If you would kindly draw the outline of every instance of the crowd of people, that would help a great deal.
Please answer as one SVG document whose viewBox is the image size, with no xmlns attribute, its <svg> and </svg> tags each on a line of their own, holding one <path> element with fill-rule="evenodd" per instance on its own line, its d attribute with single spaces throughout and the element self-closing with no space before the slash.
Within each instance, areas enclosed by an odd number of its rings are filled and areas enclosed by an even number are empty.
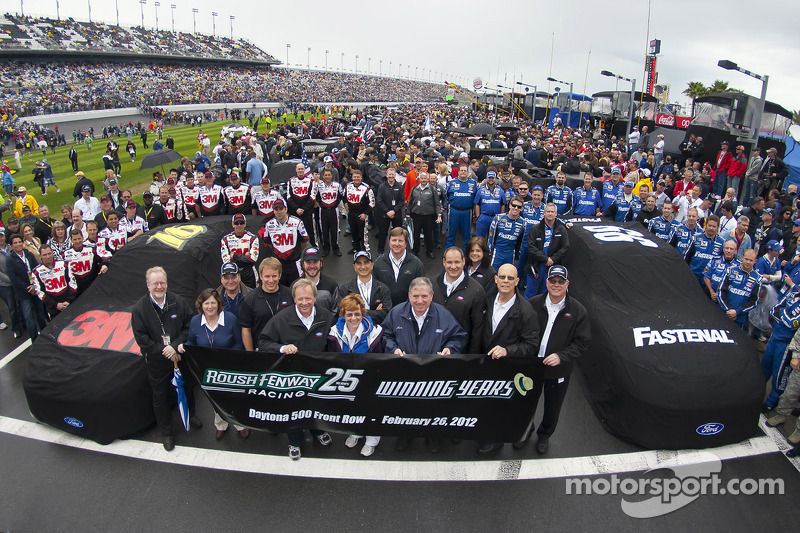
<svg viewBox="0 0 800 533">
<path fill-rule="evenodd" d="M 0 106 L 9 115 L 25 116 L 128 107 L 142 107 L 200 103 L 285 102 L 434 102 L 444 100 L 446 89 L 445 85 L 408 80 L 346 73 L 277 69 L 261 66 L 244 67 L 210 63 L 206 65 L 120 64 L 111 69 L 106 62 L 49 62 L 2 61 L 0 65 Z"/>
<path fill-rule="evenodd" d="M 781 167 L 775 153 L 736 155 L 747 180 L 751 173 L 765 195 L 749 198 L 745 181 L 735 182 L 720 168 L 728 148 L 706 165 L 688 159 L 681 165 L 648 153 L 600 131 L 576 131 L 527 123 L 478 139 L 450 131 L 498 118 L 471 109 L 420 105 L 354 112 L 334 146 L 307 159 L 299 145 L 329 122 L 277 126 L 263 135 L 250 131 L 212 143 L 199 131 L 197 154 L 162 176 L 158 173 L 138 204 L 127 190 L 119 189 L 112 169 L 103 179 L 100 201 L 94 199 L 96 182 L 78 173 L 75 205 L 62 207 L 63 221 L 52 219 L 47 208 L 24 196 L 16 201 L 4 238 L 9 239 L 7 298 L 15 334 L 24 324 L 32 338 L 43 323 L 70 303 L 98 275 L 113 267 L 114 253 L 128 241 L 159 225 L 218 215 L 231 216 L 231 231 L 221 239 L 222 275 L 215 295 L 203 291 L 195 306 L 202 319 L 191 319 L 191 310 L 169 316 L 181 321 L 167 346 L 158 343 L 150 319 L 134 320 L 137 341 L 148 361 L 157 417 L 168 450 L 175 446 L 163 393 L 166 367 L 179 360 L 183 342 L 202 345 L 222 326 L 230 346 L 284 353 L 306 350 L 377 351 L 393 353 L 484 353 L 496 358 L 511 353 L 535 357 L 544 373 L 545 416 L 537 431 L 539 453 L 547 453 L 573 362 L 588 345 L 588 319 L 577 300 L 567 296 L 570 216 L 640 222 L 642 231 L 673 246 L 685 260 L 699 286 L 732 322 L 766 345 L 761 367 L 772 386 L 763 409 L 779 408 L 770 423 L 783 423 L 797 399 L 780 394 L 789 382 L 795 388 L 799 372 L 786 376 L 800 361 L 787 349 L 800 324 L 800 220 L 795 185 L 783 189 Z M 137 304 L 139 310 L 155 305 L 159 314 L 179 296 L 167 292 L 166 272 L 150 270 L 147 276 L 149 295 Z M 354 278 L 333 280 L 322 272 L 322 262 L 342 255 L 340 235 L 350 236 Z M 297 159 L 294 176 L 277 188 L 267 178 L 267 169 L 281 159 Z M 442 272 L 426 276 L 420 256 L 423 240 L 428 258 L 443 249 Z M 752 318 L 770 290 L 777 303 L 766 311 L 775 318 L 774 326 Z M 523 329 L 498 332 L 504 323 L 498 316 L 523 316 Z M 303 434 L 289 434 L 289 456 L 299 459 Z M 565 311 L 582 319 L 580 328 L 571 330 L 558 321 Z M 509 150 L 501 161 L 481 155 L 481 147 Z M 416 327 L 417 335 L 398 335 L 396 325 L 405 320 Z M 378 437 L 367 437 L 362 453 L 370 456 L 378 444 Z M 555 184 L 532 177 L 542 170 L 555 172 Z M 492 453 L 501 443 L 480 443 L 479 453 Z M 313 434 L 322 446 L 332 442 L 329 434 Z M 223 438 L 227 424 L 216 421 L 217 438 Z M 254 216 L 258 221 L 258 233 L 245 229 Z M 438 440 L 426 439 L 430 451 L 438 450 Z M 322 336 L 309 335 L 310 328 L 321 328 Z M 788 438 L 800 443 L 800 428 Z M 578 182 L 574 189 L 567 185 L 567 175 Z M 429 335 L 431 329 L 449 332 L 445 335 Z"/>
<path fill-rule="evenodd" d="M 7 12 L 0 22 L 1 29 L 8 37 L 0 41 L 0 49 L 57 50 L 88 52 L 108 52 L 199 57 L 213 59 L 245 60 L 259 62 L 278 62 L 273 57 L 245 39 L 233 39 L 223 36 L 168 31 L 164 28 L 158 31 L 141 27 L 127 27 L 96 22 L 81 22 L 71 18 L 61 19 L 13 15 Z"/>
</svg>

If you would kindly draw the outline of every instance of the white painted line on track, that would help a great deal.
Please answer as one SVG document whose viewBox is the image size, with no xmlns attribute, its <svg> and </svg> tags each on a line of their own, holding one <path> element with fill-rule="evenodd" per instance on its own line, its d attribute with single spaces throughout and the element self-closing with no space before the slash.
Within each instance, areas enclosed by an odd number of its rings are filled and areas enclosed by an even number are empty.
<svg viewBox="0 0 800 533">
<path fill-rule="evenodd" d="M 800 472 L 800 457 L 795 457 L 791 458 L 785 456 L 785 452 L 793 448 L 793 446 L 786 438 L 780 430 L 774 427 L 767 426 L 766 423 L 767 417 L 762 413 L 759 420 L 759 425 L 768 437 L 772 438 L 776 446 L 781 452 L 787 460 L 791 462 L 796 469 Z"/>
<path fill-rule="evenodd" d="M 0 432 L 84 450 L 178 465 L 251 473 L 301 477 L 360 480 L 397 481 L 479 481 L 544 479 L 643 471 L 658 467 L 693 464 L 708 462 L 708 451 L 723 460 L 754 456 L 778 452 L 779 448 L 770 436 L 755 437 L 740 443 L 712 449 L 671 451 L 657 450 L 617 454 L 562 458 L 483 461 L 390 461 L 362 459 L 332 459 L 304 458 L 299 461 L 292 461 L 286 456 L 265 455 L 181 446 L 179 441 L 174 451 L 166 452 L 160 443 L 137 440 L 118 440 L 107 446 L 63 432 L 42 424 L 0 416 Z"/>
<path fill-rule="evenodd" d="M 28 339 L 25 341 L 12 351 L 0 360 L 0 369 L 1 369 L 11 362 L 19 355 L 32 345 L 32 340 Z"/>
</svg>

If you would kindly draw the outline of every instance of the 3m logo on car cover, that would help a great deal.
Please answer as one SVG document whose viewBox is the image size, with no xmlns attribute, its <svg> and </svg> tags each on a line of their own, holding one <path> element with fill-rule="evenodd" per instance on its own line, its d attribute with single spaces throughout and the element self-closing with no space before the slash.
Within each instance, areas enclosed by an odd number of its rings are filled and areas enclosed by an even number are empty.
<svg viewBox="0 0 800 533">
<path fill-rule="evenodd" d="M 665 345 L 681 343 L 718 343 L 735 344 L 735 341 L 729 337 L 729 331 L 720 329 L 675 329 L 653 330 L 649 327 L 638 327 L 633 329 L 634 345 L 638 347 L 657 345 Z"/>
<path fill-rule="evenodd" d="M 140 347 L 136 344 L 131 327 L 131 312 L 109 312 L 98 310 L 90 310 L 81 314 L 74 319 L 59 333 L 57 341 L 63 346 L 78 347 L 86 347 L 135 353 L 140 354 Z"/>
</svg>

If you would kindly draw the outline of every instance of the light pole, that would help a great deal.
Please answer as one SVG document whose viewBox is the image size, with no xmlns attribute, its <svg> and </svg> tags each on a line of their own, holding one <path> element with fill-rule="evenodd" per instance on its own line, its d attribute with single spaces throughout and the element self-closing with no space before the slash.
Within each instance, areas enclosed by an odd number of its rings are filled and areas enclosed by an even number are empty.
<svg viewBox="0 0 800 533">
<path fill-rule="evenodd" d="M 727 70 L 734 70 L 755 78 L 762 82 L 762 87 L 759 104 L 756 109 L 753 120 L 756 123 L 750 136 L 754 146 L 757 146 L 760 133 L 760 127 L 764 109 L 769 78 L 769 75 L 760 75 L 740 67 L 734 62 L 727 60 L 719 60 L 718 66 Z"/>
<path fill-rule="evenodd" d="M 417 80 L 418 78 L 418 68 L 419 67 L 415 66 L 415 74 L 414 79 Z"/>
<path fill-rule="evenodd" d="M 327 73 L 328 69 L 328 57 L 329 51 L 327 48 L 325 51 L 325 70 Z"/>
<path fill-rule="evenodd" d="M 56 0 L 57 16 L 57 20 L 61 21 L 60 20 L 59 2 L 60 1 Z"/>
<path fill-rule="evenodd" d="M 573 83 L 569 82 L 565 82 L 557 80 L 551 77 L 548 77 L 547 80 L 548 81 L 556 83 L 560 83 L 565 85 L 569 85 L 570 89 L 570 93 L 568 101 L 568 126 L 566 127 L 571 127 L 571 123 L 572 101 L 573 87 Z"/>
<path fill-rule="evenodd" d="M 372 74 L 371 73 L 371 57 L 368 57 L 368 75 Z"/>
<path fill-rule="evenodd" d="M 402 63 L 399 63 L 398 76 L 398 78 L 402 78 Z"/>
<path fill-rule="evenodd" d="M 631 133 L 632 127 L 632 122 L 634 109 L 635 93 L 636 80 L 618 75 L 606 70 L 601 71 L 601 75 L 615 78 L 618 80 L 622 80 L 627 81 L 631 83 L 630 104 L 629 108 L 628 117 L 627 129 L 625 139 L 627 143 L 627 136 Z M 613 115 L 613 109 L 612 112 Z"/>
<path fill-rule="evenodd" d="M 234 34 L 233 23 L 235 19 L 235 17 L 234 15 L 230 15 L 229 17 L 230 21 L 230 30 L 231 38 L 232 42 L 234 38 Z"/>
<path fill-rule="evenodd" d="M 213 10 L 211 14 L 212 16 L 212 36 L 216 37 L 215 36 L 215 20 L 217 15 L 218 17 L 218 13 L 214 11 Z"/>
<path fill-rule="evenodd" d="M 533 99 L 532 114 L 531 119 L 535 121 L 536 108 L 537 96 L 537 86 L 521 82 L 522 81 L 516 81 L 517 85 L 525 86 L 526 93 L 528 92 L 530 87 L 532 87 L 534 92 L 533 93 Z"/>
<path fill-rule="evenodd" d="M 286 46 L 286 67 L 288 73 L 289 65 L 289 50 L 291 46 L 291 44 L 287 43 Z"/>
<path fill-rule="evenodd" d="M 357 75 L 358 71 L 358 63 L 359 55 L 355 55 L 355 72 Z"/>
<path fill-rule="evenodd" d="M 24 9 L 23 0 L 20 0 L 21 10 L 21 16 L 24 17 Z"/>
<path fill-rule="evenodd" d="M 88 15 L 89 23 L 91 23 L 92 22 L 91 17 L 91 0 L 87 0 L 88 6 Z"/>
<path fill-rule="evenodd" d="M 171 22 L 172 32 L 175 33 L 174 19 L 174 15 L 175 9 L 178 7 L 174 4 L 172 4 L 170 5 L 171 11 Z"/>
<path fill-rule="evenodd" d="M 196 34 L 196 15 L 199 11 L 200 10 L 196 8 L 192 8 L 193 18 L 193 33 Z"/>
<path fill-rule="evenodd" d="M 343 73 L 343 62 L 345 54 L 343 51 L 341 54 L 340 72 L 341 73 Z"/>
<path fill-rule="evenodd" d="M 310 55 L 311 47 L 307 47 L 307 71 L 310 71 Z"/>
<path fill-rule="evenodd" d="M 389 64 L 389 71 L 388 76 L 391 77 L 392 63 L 394 62 L 390 61 Z"/>
<path fill-rule="evenodd" d="M 147 0 L 140 0 L 140 4 L 141 20 L 141 24 L 143 30 L 144 28 L 144 20 L 143 7 L 147 2 Z"/>
<path fill-rule="evenodd" d="M 382 59 L 380 59 L 379 62 L 379 76 L 383 75 L 382 74 Z"/>
<path fill-rule="evenodd" d="M 156 1 L 155 3 L 154 1 L 155 19 L 155 24 L 156 32 L 158 32 L 158 7 L 160 6 L 160 2 Z"/>
</svg>

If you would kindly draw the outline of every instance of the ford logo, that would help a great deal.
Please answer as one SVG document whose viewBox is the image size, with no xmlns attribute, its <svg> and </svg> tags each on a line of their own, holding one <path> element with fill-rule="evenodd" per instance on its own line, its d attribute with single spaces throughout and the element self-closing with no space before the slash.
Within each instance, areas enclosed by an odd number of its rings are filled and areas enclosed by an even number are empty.
<svg viewBox="0 0 800 533">
<path fill-rule="evenodd" d="M 84 424 L 80 421 L 74 418 L 70 417 L 67 417 L 63 419 L 66 423 L 76 428 L 82 428 Z"/>
<path fill-rule="evenodd" d="M 720 423 L 707 423 L 700 426 L 696 429 L 696 433 L 703 436 L 715 435 L 721 433 L 724 429 L 724 425 Z"/>
</svg>

